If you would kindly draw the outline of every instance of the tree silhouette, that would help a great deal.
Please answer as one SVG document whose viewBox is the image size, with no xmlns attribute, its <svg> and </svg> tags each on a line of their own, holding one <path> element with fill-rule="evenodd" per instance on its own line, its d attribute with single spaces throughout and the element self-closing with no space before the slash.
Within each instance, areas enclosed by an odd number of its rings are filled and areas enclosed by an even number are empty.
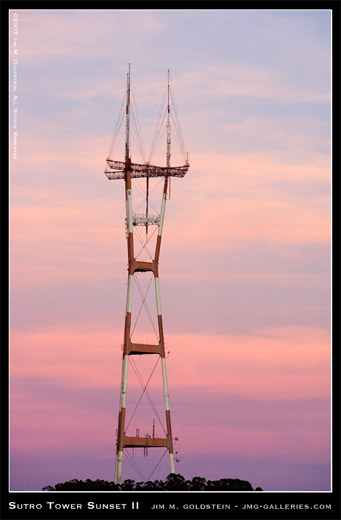
<svg viewBox="0 0 341 520">
<path fill-rule="evenodd" d="M 195 490 L 202 491 L 206 489 L 206 479 L 201 477 L 193 477 L 193 478 L 190 485 L 189 490 L 193 491 Z"/>
<path fill-rule="evenodd" d="M 250 483 L 246 481 L 244 481 L 237 479 L 222 479 L 215 481 L 208 481 L 206 487 L 206 491 L 254 491 Z"/>
<path fill-rule="evenodd" d="M 122 491 L 130 491 L 135 489 L 135 481 L 130 479 L 126 479 L 120 486 Z"/>
<path fill-rule="evenodd" d="M 192 480 L 186 480 L 181 474 L 169 474 L 165 481 L 160 480 L 143 482 L 135 482 L 134 480 L 128 479 L 119 484 L 98 479 L 94 481 L 88 479 L 84 481 L 73 479 L 63 483 L 59 483 L 53 486 L 49 485 L 42 488 L 43 491 L 252 491 L 254 490 L 250 482 L 238 479 L 229 479 L 223 478 L 219 480 L 212 481 L 198 476 L 192 478 Z M 263 491 L 261 487 L 257 487 L 255 491 Z"/>
<path fill-rule="evenodd" d="M 167 477 L 166 479 L 164 488 L 165 490 L 174 491 L 188 490 L 188 483 L 182 475 L 170 473 Z"/>
</svg>

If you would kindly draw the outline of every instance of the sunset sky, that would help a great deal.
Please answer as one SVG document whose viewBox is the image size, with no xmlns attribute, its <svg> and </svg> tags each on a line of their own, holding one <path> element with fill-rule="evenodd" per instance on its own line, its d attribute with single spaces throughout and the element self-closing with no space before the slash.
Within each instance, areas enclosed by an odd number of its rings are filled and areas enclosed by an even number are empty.
<svg viewBox="0 0 341 520">
<path fill-rule="evenodd" d="M 11 38 L 10 66 L 12 95 L 14 62 L 17 58 L 17 159 L 11 146 L 10 195 L 10 248 L 11 490 L 30 490 L 76 478 L 113 480 L 127 274 L 127 260 L 124 223 L 124 181 L 108 181 L 103 171 L 125 86 L 128 63 L 131 63 L 133 89 L 146 144 L 153 130 L 166 75 L 170 68 L 182 131 L 192 166 L 185 178 L 172 180 L 172 194 L 167 207 L 160 263 L 160 281 L 166 343 L 170 353 L 167 363 L 173 433 L 178 439 L 176 472 L 188 478 L 200 476 L 210 479 L 239 478 L 272 491 L 330 491 L 330 363 L 331 169 L 330 146 L 331 11 L 325 10 L 235 10 L 107 10 L 18 10 L 17 55 Z M 122 477 L 140 480 L 125 460 Z M 165 478 L 169 469 L 166 463 L 152 478 Z M 138 387 L 132 382 L 127 394 L 136 397 Z"/>
</svg>

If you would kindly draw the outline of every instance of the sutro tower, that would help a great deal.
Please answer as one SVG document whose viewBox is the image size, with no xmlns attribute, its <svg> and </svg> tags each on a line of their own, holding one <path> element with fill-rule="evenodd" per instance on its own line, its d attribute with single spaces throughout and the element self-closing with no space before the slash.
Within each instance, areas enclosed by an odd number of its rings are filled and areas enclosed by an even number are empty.
<svg viewBox="0 0 341 520">
<path fill-rule="evenodd" d="M 126 215 L 126 231 L 128 255 L 128 281 L 124 330 L 123 353 L 117 440 L 115 483 L 121 483 L 123 453 L 125 448 L 144 448 L 145 452 L 149 448 L 166 448 L 169 454 L 170 466 L 170 473 L 174 473 L 174 455 L 168 389 L 166 367 L 165 347 L 159 285 L 159 259 L 166 204 L 170 181 L 170 177 L 183 177 L 189 169 L 188 154 L 184 165 L 176 167 L 171 167 L 171 136 L 170 83 L 168 70 L 166 134 L 166 166 L 155 166 L 148 162 L 142 163 L 135 163 L 131 162 L 130 145 L 130 123 L 131 101 L 130 64 L 127 79 L 125 110 L 125 161 L 117 161 L 108 156 L 105 174 L 109 180 L 124 179 L 125 187 Z M 128 368 L 130 357 L 138 355 L 155 355 L 161 357 L 161 362 L 164 402 L 166 421 L 165 436 L 161 438 L 148 435 L 140 438 L 138 429 L 135 436 L 126 436 L 126 416 L 127 394 Z M 158 343 L 150 344 L 132 340 L 132 315 L 134 278 L 142 275 L 147 272 L 152 273 L 154 279 L 155 289 L 157 320 L 157 331 Z M 135 226 L 144 226 L 148 235 L 148 227 L 157 226 L 157 233 L 154 252 L 152 253 L 150 261 L 141 260 L 134 250 L 134 234 Z M 156 177 L 163 177 L 163 187 L 161 205 L 159 214 L 153 216 L 149 212 L 149 180 Z M 133 179 L 146 178 L 145 193 L 145 213 L 133 213 Z"/>
</svg>

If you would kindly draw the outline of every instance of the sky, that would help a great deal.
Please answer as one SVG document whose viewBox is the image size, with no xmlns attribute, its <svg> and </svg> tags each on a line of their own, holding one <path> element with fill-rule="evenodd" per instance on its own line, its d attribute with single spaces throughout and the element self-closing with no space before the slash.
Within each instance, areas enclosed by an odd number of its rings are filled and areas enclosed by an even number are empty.
<svg viewBox="0 0 341 520">
<path fill-rule="evenodd" d="M 127 258 L 124 224 L 124 181 L 108 181 L 103 172 L 125 87 L 128 62 L 142 131 L 148 149 L 168 68 L 170 69 L 181 129 L 190 158 L 190 170 L 184 178 L 171 180 L 171 197 L 167 204 L 160 263 L 160 280 L 172 424 L 178 461 L 175 470 L 187 478 L 240 478 L 269 491 L 330 491 L 331 448 L 330 407 L 331 364 L 330 327 L 331 176 L 330 139 L 331 85 L 330 10 L 105 10 L 20 10 L 11 12 L 10 69 L 11 84 L 10 251 L 10 469 L 11 491 L 39 491 L 43 487 L 76 478 L 113 480 L 127 277 Z M 141 402 L 141 433 L 155 420 L 158 435 L 161 428 L 145 397 Z M 131 404 L 139 399 L 139 384 L 130 368 L 128 394 Z M 162 394 L 157 367 L 150 389 L 162 410 Z M 139 462 L 145 477 L 159 456 L 155 452 Z M 152 477 L 164 479 L 170 470 L 165 456 Z M 125 458 L 122 477 L 141 480 Z M 14 113 L 17 121 L 17 153 L 14 157 Z M 17 12 L 18 34 L 12 33 Z M 142 367 L 145 382 L 149 367 Z M 116 152 L 123 157 L 123 143 Z"/>
</svg>

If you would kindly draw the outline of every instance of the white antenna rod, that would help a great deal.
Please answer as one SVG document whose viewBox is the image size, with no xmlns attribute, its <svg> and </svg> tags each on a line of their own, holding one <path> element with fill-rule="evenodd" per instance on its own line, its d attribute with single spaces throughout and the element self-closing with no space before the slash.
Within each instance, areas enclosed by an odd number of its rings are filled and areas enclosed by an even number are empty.
<svg viewBox="0 0 341 520">
<path fill-rule="evenodd" d="M 170 167 L 171 149 L 171 135 L 170 114 L 170 72 L 168 69 L 168 108 L 167 129 L 167 148 L 166 163 L 167 167 Z"/>
<path fill-rule="evenodd" d="M 129 139 L 130 109 L 130 62 L 129 64 L 129 68 L 127 76 L 127 89 L 126 110 L 126 129 L 125 148 L 125 160 L 129 160 Z"/>
</svg>

